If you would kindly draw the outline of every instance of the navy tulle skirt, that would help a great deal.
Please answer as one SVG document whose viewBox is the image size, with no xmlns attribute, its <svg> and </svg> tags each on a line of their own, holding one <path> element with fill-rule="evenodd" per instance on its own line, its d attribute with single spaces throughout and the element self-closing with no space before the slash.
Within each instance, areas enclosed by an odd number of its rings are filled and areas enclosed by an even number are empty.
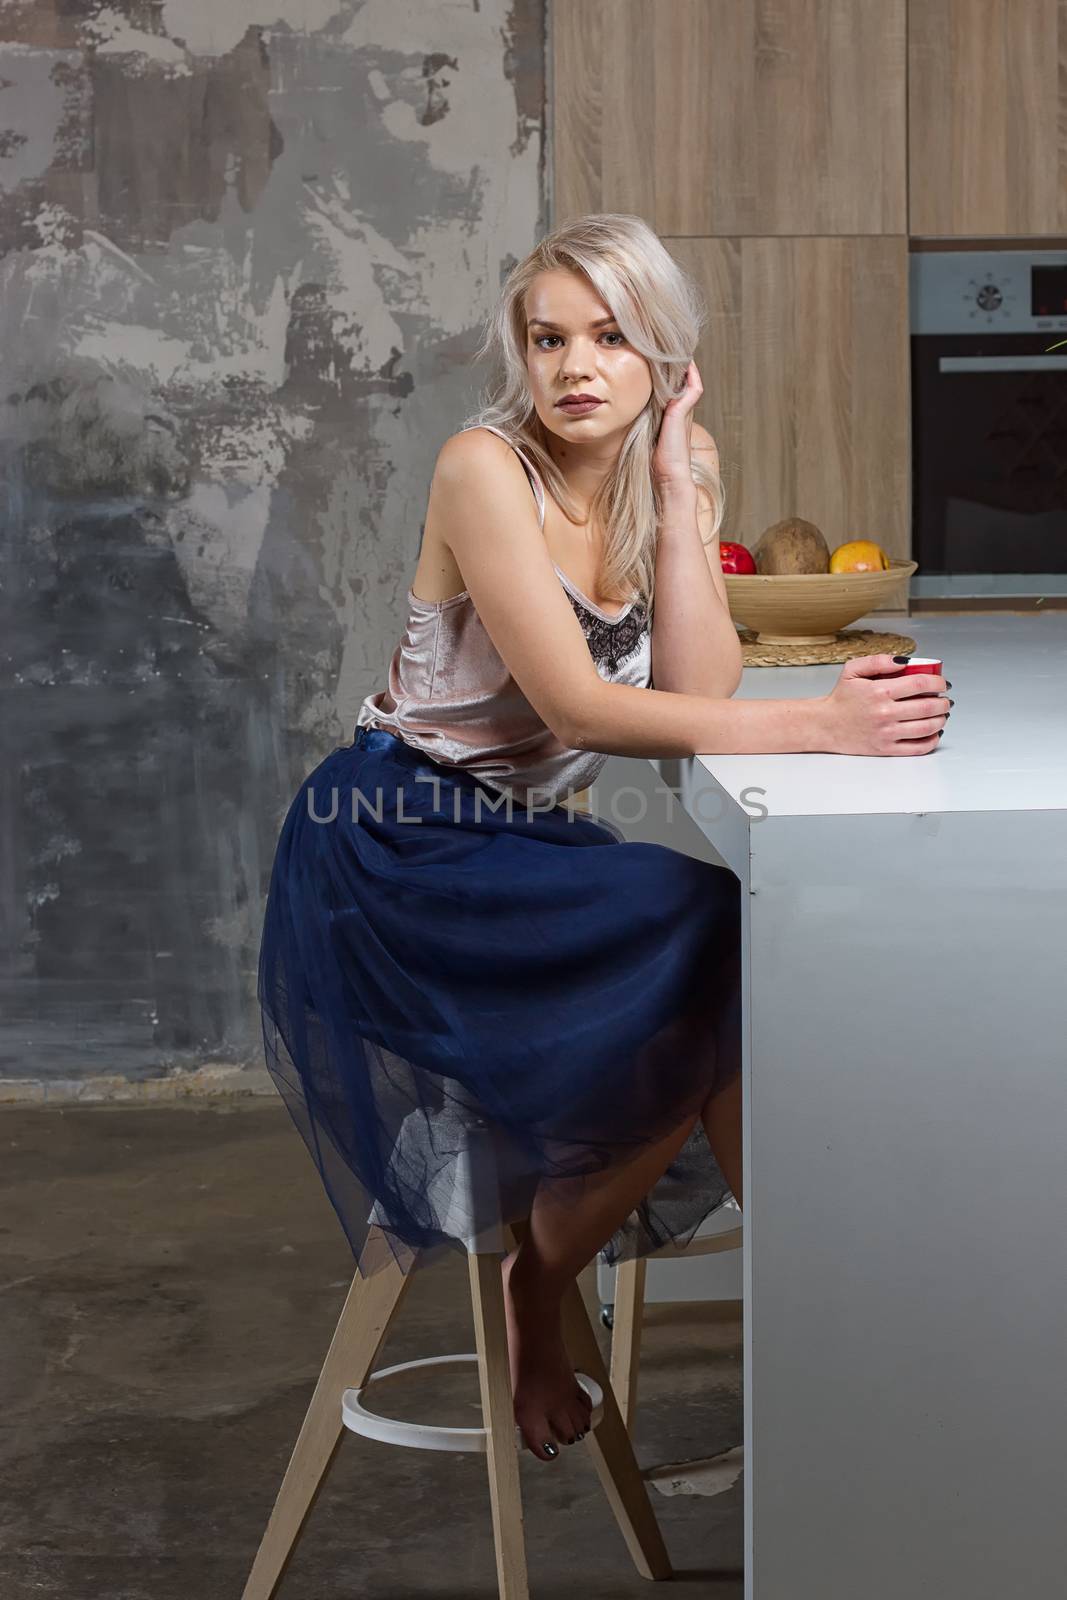
<svg viewBox="0 0 1067 1600">
<path fill-rule="evenodd" d="M 539 1182 L 581 1177 L 589 1182 L 690 1118 L 741 1067 L 740 887 L 732 872 L 660 845 L 627 841 L 615 825 L 560 805 L 549 811 L 501 806 L 501 792 L 427 756 L 386 730 L 358 728 L 353 743 L 333 750 L 305 780 L 285 816 L 273 864 L 260 949 L 258 983 L 267 1065 L 306 1142 L 364 1275 L 396 1257 L 407 1271 L 415 1252 L 456 1248 L 524 1215 Z M 633 1258 L 671 1241 L 686 1242 L 730 1194 L 699 1123 L 671 1168 L 604 1248 L 607 1261 Z M 472 1140 L 491 1140 L 494 1182 L 471 1181 Z"/>
</svg>

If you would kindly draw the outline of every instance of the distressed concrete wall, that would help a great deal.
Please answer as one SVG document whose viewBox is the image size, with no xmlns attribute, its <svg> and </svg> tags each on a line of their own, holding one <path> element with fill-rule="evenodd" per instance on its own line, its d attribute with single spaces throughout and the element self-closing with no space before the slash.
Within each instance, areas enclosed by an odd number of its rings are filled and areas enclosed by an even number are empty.
<svg viewBox="0 0 1067 1600">
<path fill-rule="evenodd" d="M 263 899 L 279 822 L 301 776 L 350 733 L 361 696 L 379 685 L 400 628 L 436 449 L 474 404 L 483 375 L 469 366 L 481 319 L 507 269 L 544 230 L 544 0 L 121 0 L 0 0 L 0 496 L 3 626 L 0 840 L 0 1095 L 99 1091 L 108 1077 L 155 1092 L 181 1074 L 198 1081 L 261 1062 L 254 976 Z"/>
</svg>

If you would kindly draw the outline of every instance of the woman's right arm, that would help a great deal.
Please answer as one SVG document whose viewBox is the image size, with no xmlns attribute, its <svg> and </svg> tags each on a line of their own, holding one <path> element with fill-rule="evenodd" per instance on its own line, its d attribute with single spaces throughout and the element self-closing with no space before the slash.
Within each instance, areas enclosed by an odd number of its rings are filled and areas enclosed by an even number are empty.
<svg viewBox="0 0 1067 1600">
<path fill-rule="evenodd" d="M 918 699 L 920 693 L 940 693 L 946 682 L 939 677 L 878 678 L 896 670 L 890 655 L 877 655 L 848 662 L 830 695 L 811 699 L 745 700 L 719 699 L 606 682 L 596 671 L 578 620 L 557 576 L 541 530 L 529 481 L 515 452 L 499 437 L 478 428 L 450 436 L 437 456 L 428 509 L 454 557 L 484 628 L 524 695 L 563 745 L 614 754 L 666 757 L 710 753 L 822 752 L 898 755 L 921 755 L 934 748 L 948 709 L 947 699 Z"/>
</svg>

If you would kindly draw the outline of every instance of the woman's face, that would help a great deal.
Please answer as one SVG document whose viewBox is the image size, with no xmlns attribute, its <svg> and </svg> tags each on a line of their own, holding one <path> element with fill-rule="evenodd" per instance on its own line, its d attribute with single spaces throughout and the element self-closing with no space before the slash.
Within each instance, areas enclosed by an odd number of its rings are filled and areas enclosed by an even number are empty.
<svg viewBox="0 0 1067 1600">
<path fill-rule="evenodd" d="M 622 438 L 652 396 L 650 364 L 626 340 L 605 303 L 582 273 L 556 268 L 536 275 L 524 297 L 527 322 L 526 356 L 531 396 L 538 415 L 547 429 L 575 445 Z M 580 394 L 593 395 L 603 403 L 584 411 L 569 410 L 559 402 Z"/>
</svg>

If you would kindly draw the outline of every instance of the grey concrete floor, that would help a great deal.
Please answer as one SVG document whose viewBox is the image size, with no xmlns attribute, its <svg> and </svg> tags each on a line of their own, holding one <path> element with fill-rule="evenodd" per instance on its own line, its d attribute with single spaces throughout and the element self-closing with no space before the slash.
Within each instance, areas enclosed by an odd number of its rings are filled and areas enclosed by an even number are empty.
<svg viewBox="0 0 1067 1600">
<path fill-rule="evenodd" d="M 348 1247 L 303 1147 L 278 1101 L 249 1100 L 143 1107 L 7 1108 L 0 1112 L 0 1455 L 5 1492 L 0 1503 L 0 1592 L 9 1600 L 238 1600 L 353 1270 Z M 484 1459 L 398 1449 L 347 1435 L 278 1594 L 278 1600 L 493 1600 L 496 1590 Z M 637 1445 L 643 1467 L 707 1456 L 741 1442 L 741 1338 L 736 1306 L 650 1306 L 646 1324 Z M 588 1461 L 577 1447 L 549 1465 L 524 1454 L 521 1469 L 533 1596 L 625 1600 L 652 1592 L 634 1571 Z M 719 1496 L 652 1496 L 676 1570 L 674 1588 L 710 1600 L 741 1600 L 741 1481 Z M 416 1275 L 383 1354 L 384 1363 L 473 1348 L 464 1260 L 456 1255 Z M 460 1372 L 446 1386 L 418 1379 L 402 1408 L 427 1420 L 472 1422 L 477 1380 Z"/>
</svg>

